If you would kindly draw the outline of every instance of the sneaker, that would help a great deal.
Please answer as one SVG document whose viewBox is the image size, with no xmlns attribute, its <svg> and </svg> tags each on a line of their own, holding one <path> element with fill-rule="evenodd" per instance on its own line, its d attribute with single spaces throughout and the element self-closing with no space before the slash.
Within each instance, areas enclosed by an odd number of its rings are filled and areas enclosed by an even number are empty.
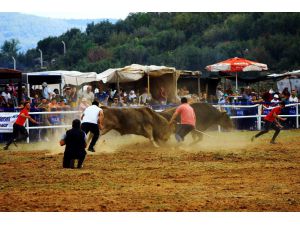
<svg viewBox="0 0 300 225">
<path fill-rule="evenodd" d="M 8 150 L 9 146 L 7 145 L 6 144 L 3 148 L 3 150 Z"/>
<path fill-rule="evenodd" d="M 88 148 L 88 151 L 93 152 L 95 152 L 94 148 Z"/>
<path fill-rule="evenodd" d="M 251 138 L 251 142 L 253 142 L 255 138 L 255 136 L 252 136 Z"/>
</svg>

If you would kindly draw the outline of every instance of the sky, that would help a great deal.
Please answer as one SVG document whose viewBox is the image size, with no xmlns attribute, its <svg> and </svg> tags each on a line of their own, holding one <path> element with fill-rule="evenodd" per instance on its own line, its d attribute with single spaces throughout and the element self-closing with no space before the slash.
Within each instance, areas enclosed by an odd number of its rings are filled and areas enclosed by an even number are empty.
<svg viewBox="0 0 300 225">
<path fill-rule="evenodd" d="M 274 11 L 281 12 L 279 11 L 287 12 L 291 11 L 295 12 L 300 11 L 300 4 L 297 4 L 296 0 L 216 0 L 0 0 L 1 7 L 0 11 L 5 12 L 18 12 L 54 18 L 79 19 L 111 18 L 118 19 L 125 19 L 130 12 L 201 12 L 205 11 L 212 12 L 236 12 L 240 11 L 249 12 L 256 11 L 270 12 Z"/>
</svg>

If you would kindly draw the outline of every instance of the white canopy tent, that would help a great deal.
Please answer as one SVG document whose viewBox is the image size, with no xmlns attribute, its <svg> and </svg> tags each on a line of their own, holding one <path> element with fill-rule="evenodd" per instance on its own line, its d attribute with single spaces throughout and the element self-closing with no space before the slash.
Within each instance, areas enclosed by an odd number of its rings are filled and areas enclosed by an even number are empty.
<svg viewBox="0 0 300 225">
<path fill-rule="evenodd" d="M 147 75 L 154 77 L 162 76 L 163 75 L 168 74 L 172 74 L 176 72 L 176 69 L 173 67 L 157 66 L 153 65 L 147 66 L 137 64 L 133 64 L 122 68 L 109 69 L 97 75 L 97 80 L 101 80 L 105 83 L 124 83 L 129 82 L 136 81 Z"/>
<path fill-rule="evenodd" d="M 158 78 L 167 75 L 173 79 L 170 84 L 170 78 L 168 82 L 165 79 L 164 81 L 160 80 L 162 82 L 158 85 L 164 86 L 168 83 L 170 95 L 171 95 L 173 99 L 176 95 L 177 85 L 177 80 L 179 75 L 174 67 L 159 66 L 151 65 L 149 66 L 145 65 L 134 64 L 120 68 L 109 69 L 97 75 L 97 80 L 100 81 L 100 79 L 104 83 L 116 83 L 119 90 L 119 83 L 123 83 L 134 82 L 139 80 L 146 76 L 147 76 L 147 81 L 148 93 L 150 93 L 150 78 Z M 156 85 L 151 87 L 154 89 L 157 89 Z"/>
<path fill-rule="evenodd" d="M 299 93 L 300 89 L 300 70 L 294 70 L 296 71 L 287 72 L 280 74 L 274 74 L 266 75 L 271 78 L 279 79 L 279 81 L 277 83 L 277 88 L 281 93 L 286 86 L 289 90 L 290 91 L 295 88 Z"/>
<path fill-rule="evenodd" d="M 88 83 L 96 80 L 97 76 L 97 73 L 93 72 L 86 72 L 72 71 L 59 70 L 55 71 L 46 71 L 36 72 L 26 73 L 27 75 L 27 77 L 32 76 L 40 76 L 41 78 L 44 76 L 61 76 L 62 84 L 67 84 L 79 86 L 85 83 Z"/>
<path fill-rule="evenodd" d="M 274 78 L 278 78 L 282 77 L 283 78 L 289 76 L 300 76 L 300 70 L 294 70 L 296 71 L 287 72 L 280 74 L 274 74 L 276 73 L 268 75 L 266 76 Z"/>
<path fill-rule="evenodd" d="M 33 72 L 25 73 L 23 78 L 27 85 L 28 95 L 29 97 L 30 95 L 30 90 L 29 86 L 32 85 L 40 85 L 44 82 L 48 83 L 49 87 L 58 85 L 60 90 L 60 93 L 62 93 L 62 87 L 65 85 L 71 85 L 80 86 L 86 83 L 88 83 L 96 80 L 97 76 L 97 73 L 93 72 L 86 72 L 72 71 L 59 70 L 55 71 L 47 71 Z"/>
</svg>

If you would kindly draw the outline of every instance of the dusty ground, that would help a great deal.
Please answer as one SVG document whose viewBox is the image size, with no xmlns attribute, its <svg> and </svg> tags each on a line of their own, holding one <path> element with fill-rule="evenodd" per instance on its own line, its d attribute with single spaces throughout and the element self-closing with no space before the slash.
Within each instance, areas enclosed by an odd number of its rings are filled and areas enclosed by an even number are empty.
<svg viewBox="0 0 300 225">
<path fill-rule="evenodd" d="M 129 136 L 121 137 L 113 133 L 103 137 L 98 143 L 95 154 L 88 153 L 83 170 L 61 169 L 63 148 L 58 146 L 57 141 L 18 145 L 18 149 L 13 146 L 10 151 L 0 151 L 0 211 L 156 211 L 288 211 L 300 211 L 300 131 L 283 131 L 278 138 L 278 145 L 269 145 L 270 133 L 252 143 L 248 140 L 256 132 L 236 132 L 224 133 L 210 132 L 215 138 L 206 137 L 202 143 L 193 147 L 185 145 L 180 149 L 174 149 L 174 139 L 170 142 L 169 146 L 158 149 L 154 148 L 143 138 L 135 136 Z"/>
</svg>

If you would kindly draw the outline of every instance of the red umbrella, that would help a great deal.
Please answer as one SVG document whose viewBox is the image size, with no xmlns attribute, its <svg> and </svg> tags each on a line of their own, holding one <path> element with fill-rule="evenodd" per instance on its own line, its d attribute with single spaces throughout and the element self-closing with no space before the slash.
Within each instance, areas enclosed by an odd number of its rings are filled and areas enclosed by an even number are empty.
<svg viewBox="0 0 300 225">
<path fill-rule="evenodd" d="M 259 71 L 268 70 L 268 68 L 266 64 L 264 64 L 252 61 L 242 58 L 234 57 L 236 58 L 231 58 L 224 61 L 222 61 L 218 63 L 206 66 L 206 68 L 205 69 L 212 72 L 220 72 L 218 71 L 227 72 L 235 72 L 236 78 L 236 90 L 238 89 L 237 74 L 237 72 L 255 71 Z"/>
</svg>

